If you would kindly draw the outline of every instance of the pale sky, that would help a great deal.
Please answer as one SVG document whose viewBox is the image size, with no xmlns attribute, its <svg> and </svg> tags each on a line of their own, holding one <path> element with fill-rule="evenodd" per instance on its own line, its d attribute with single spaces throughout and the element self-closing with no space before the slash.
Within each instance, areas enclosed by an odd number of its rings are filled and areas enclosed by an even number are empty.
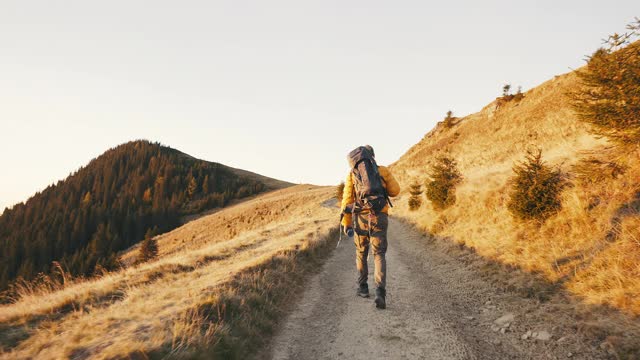
<svg viewBox="0 0 640 360">
<path fill-rule="evenodd" d="M 139 138 L 157 141 L 202 159 L 226 164 L 296 183 L 337 184 L 347 173 L 346 153 L 357 145 L 372 144 L 380 164 L 393 163 L 452 109 L 457 117 L 476 112 L 501 93 L 502 84 L 522 85 L 525 90 L 582 65 L 585 55 L 592 53 L 609 33 L 620 31 L 640 13 L 639 1 L 371 1 L 129 1 L 58 1 L 0 0 L 0 212 L 69 174 L 109 148 Z"/>
</svg>

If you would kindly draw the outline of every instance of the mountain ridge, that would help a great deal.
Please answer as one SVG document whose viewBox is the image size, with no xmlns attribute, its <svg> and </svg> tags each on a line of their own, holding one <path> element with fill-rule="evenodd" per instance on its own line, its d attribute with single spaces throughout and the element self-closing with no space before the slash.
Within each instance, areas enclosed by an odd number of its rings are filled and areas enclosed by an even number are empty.
<svg viewBox="0 0 640 360">
<path fill-rule="evenodd" d="M 144 140 L 135 140 L 109 149 L 60 181 L 7 210 L 0 217 L 0 242 L 7 251 L 2 254 L 2 263 L 7 265 L 0 269 L 0 289 L 6 288 L 9 283 L 18 278 L 33 279 L 41 272 L 47 273 L 52 261 L 59 261 L 65 270 L 74 275 L 90 275 L 98 268 L 112 269 L 118 266 L 117 252 L 125 249 L 149 235 L 170 230 L 180 225 L 184 215 L 196 214 L 208 209 L 223 207 L 235 200 L 266 191 L 284 188 L 291 184 L 213 162 L 201 160 L 170 147 Z"/>
</svg>

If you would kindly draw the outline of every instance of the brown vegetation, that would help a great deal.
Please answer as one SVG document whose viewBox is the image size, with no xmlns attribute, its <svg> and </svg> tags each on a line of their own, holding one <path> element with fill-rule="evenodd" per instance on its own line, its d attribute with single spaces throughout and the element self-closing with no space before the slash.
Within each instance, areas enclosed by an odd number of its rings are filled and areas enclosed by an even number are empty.
<svg viewBox="0 0 640 360">
<path fill-rule="evenodd" d="M 191 222 L 171 232 L 156 237 L 159 248 L 158 260 L 132 266 L 138 254 L 138 247 L 131 248 L 121 259 L 129 267 L 95 279 L 72 281 L 54 286 L 25 289 L 14 303 L 0 306 L 0 358 L 34 358 L 51 359 L 81 357 L 104 358 L 153 357 L 244 358 L 265 340 L 301 280 L 333 246 L 336 208 L 326 203 L 333 196 L 331 189 L 303 185 L 267 194 Z"/>
<path fill-rule="evenodd" d="M 272 188 L 273 181 L 219 164 L 196 159 L 183 153 L 157 143 L 140 140 L 129 142 L 108 150 L 65 179 L 36 194 L 24 203 L 18 204 L 0 214 L 0 264 L 0 291 L 6 290 L 17 279 L 31 280 L 49 271 L 52 261 L 60 262 L 66 271 L 76 276 L 89 276 L 100 274 L 104 269 L 113 270 L 119 267 L 116 254 L 141 241 L 149 229 L 165 232 L 180 226 L 182 216 L 196 214 L 206 210 L 224 207 L 236 201 Z"/>
<path fill-rule="evenodd" d="M 410 210 L 413 211 L 419 209 L 422 204 L 422 200 L 420 196 L 423 192 L 419 183 L 413 183 L 410 187 L 409 192 L 411 195 L 408 200 L 408 205 Z"/>
<path fill-rule="evenodd" d="M 154 234 L 150 228 L 145 235 L 145 239 L 141 243 L 137 261 L 140 263 L 146 262 L 157 258 L 158 254 L 158 249 L 157 240 L 153 236 Z"/>
<path fill-rule="evenodd" d="M 522 93 L 522 88 L 519 86 L 516 93 L 515 94 L 511 93 L 511 85 L 506 83 L 503 87 L 503 92 L 501 97 L 497 98 L 497 105 L 499 106 L 505 103 L 512 101 L 516 102 L 522 100 L 525 96 L 523 92 Z"/>
<path fill-rule="evenodd" d="M 622 149 L 612 148 L 607 140 L 590 134 L 590 125 L 578 119 L 566 93 L 580 85 L 576 73 L 569 73 L 555 78 L 528 91 L 519 102 L 500 103 L 498 99 L 479 112 L 460 119 L 455 134 L 437 127 L 390 167 L 401 183 L 406 187 L 417 178 L 423 178 L 439 156 L 446 155 L 454 157 L 465 180 L 456 187 L 456 203 L 440 212 L 428 206 L 411 212 L 405 201 L 398 201 L 393 214 L 410 220 L 425 231 L 436 231 L 442 238 L 470 248 L 486 259 L 538 275 L 572 296 L 574 308 L 592 328 L 608 324 L 622 333 L 632 331 L 621 322 L 612 320 L 622 312 L 632 316 L 640 315 L 640 277 L 638 271 L 640 205 L 640 150 L 636 147 Z M 518 163 L 532 146 L 544 149 L 543 158 L 553 167 L 564 163 L 567 169 L 581 169 L 573 186 L 564 189 L 560 195 L 562 207 L 543 223 L 520 222 L 512 217 L 508 207 L 513 165 Z M 584 310 L 609 307 L 609 313 Z"/>
</svg>

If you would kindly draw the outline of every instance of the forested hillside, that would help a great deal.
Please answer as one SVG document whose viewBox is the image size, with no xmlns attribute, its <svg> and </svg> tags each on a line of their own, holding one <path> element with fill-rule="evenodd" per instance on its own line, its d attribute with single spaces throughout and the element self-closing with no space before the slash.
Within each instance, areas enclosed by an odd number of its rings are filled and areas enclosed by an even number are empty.
<svg viewBox="0 0 640 360">
<path fill-rule="evenodd" d="M 173 149 L 146 141 L 133 141 L 111 149 L 65 179 L 36 194 L 27 201 L 4 211 L 0 218 L 0 290 L 6 289 L 16 278 L 33 279 L 40 272 L 48 273 L 54 261 L 58 261 L 64 270 L 74 275 L 90 275 L 102 268 L 111 269 L 118 266 L 116 253 L 142 240 L 145 234 L 165 232 L 178 226 L 182 215 L 193 214 L 210 208 L 223 207 L 234 199 L 241 199 L 268 189 L 262 177 L 248 173 L 243 173 L 220 164 L 199 160 Z"/>
</svg>

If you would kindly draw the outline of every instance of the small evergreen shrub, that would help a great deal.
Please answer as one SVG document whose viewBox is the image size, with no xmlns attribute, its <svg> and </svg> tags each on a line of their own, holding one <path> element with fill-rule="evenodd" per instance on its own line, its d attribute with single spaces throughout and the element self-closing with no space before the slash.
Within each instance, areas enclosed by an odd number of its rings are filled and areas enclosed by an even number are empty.
<svg viewBox="0 0 640 360">
<path fill-rule="evenodd" d="M 515 101 L 519 101 L 523 99 L 524 98 L 524 94 L 522 91 L 522 87 L 518 85 L 517 92 L 514 94 L 511 93 L 511 88 L 512 88 L 510 84 L 505 84 L 503 87 L 503 91 L 502 95 L 503 96 L 498 99 L 503 103 L 508 102 L 513 100 Z"/>
<path fill-rule="evenodd" d="M 503 87 L 503 97 L 506 97 L 504 98 L 511 96 L 510 92 L 511 88 L 511 85 L 509 84 L 505 84 Z"/>
<path fill-rule="evenodd" d="M 447 110 L 446 116 L 443 122 L 443 123 L 446 128 L 450 128 L 454 126 L 455 124 L 454 122 L 457 118 L 453 116 L 453 113 L 450 109 L 448 112 Z"/>
<path fill-rule="evenodd" d="M 158 246 L 157 241 L 154 237 L 154 232 L 150 229 L 145 233 L 145 238 L 141 244 L 140 251 L 138 255 L 137 262 L 140 263 L 146 262 L 157 258 L 158 254 Z"/>
<path fill-rule="evenodd" d="M 409 191 L 411 195 L 408 200 L 409 210 L 414 211 L 420 208 L 422 204 L 422 200 L 420 195 L 423 193 L 421 186 L 419 183 L 415 183 L 411 185 L 410 184 L 410 189 Z"/>
<path fill-rule="evenodd" d="M 553 167 L 546 164 L 542 159 L 541 150 L 534 151 L 528 151 L 524 161 L 514 166 L 513 169 L 515 175 L 510 181 L 511 190 L 508 205 L 508 209 L 516 219 L 523 220 L 536 220 L 543 221 L 558 212 L 562 208 L 561 197 L 561 193 L 569 184 L 567 176 L 559 167 Z"/>
<path fill-rule="evenodd" d="M 515 94 L 514 95 L 514 100 L 518 101 L 524 98 L 524 93 L 522 91 L 522 86 L 518 86 L 518 88 Z"/>
<path fill-rule="evenodd" d="M 426 196 L 432 203 L 436 210 L 442 210 L 455 203 L 455 188 L 462 180 L 462 175 L 457 168 L 457 164 L 454 159 L 447 156 L 442 156 L 437 158 L 429 174 L 431 179 L 426 182 Z"/>
</svg>

